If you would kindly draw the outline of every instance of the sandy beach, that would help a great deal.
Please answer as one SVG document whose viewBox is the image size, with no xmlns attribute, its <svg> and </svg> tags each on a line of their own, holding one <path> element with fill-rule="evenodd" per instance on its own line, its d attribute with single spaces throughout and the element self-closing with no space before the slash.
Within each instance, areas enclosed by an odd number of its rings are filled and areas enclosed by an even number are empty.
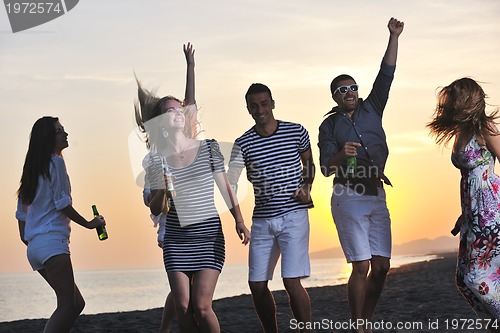
<svg viewBox="0 0 500 333">
<path fill-rule="evenodd" d="M 476 316 L 467 303 L 458 292 L 454 283 L 454 278 L 456 263 L 456 253 L 441 254 L 442 259 L 412 264 L 391 269 L 373 321 L 374 332 L 485 332 L 487 331 L 475 329 Z M 161 308 L 148 310 L 90 315 L 81 315 L 71 332 L 75 333 L 126 332 L 134 333 L 157 332 L 161 318 Z M 349 332 L 345 329 L 349 324 L 349 314 L 344 284 L 339 286 L 308 288 L 312 303 L 314 332 Z M 241 295 L 214 301 L 214 309 L 220 321 L 221 332 L 250 333 L 262 331 L 249 295 Z M 278 309 L 279 332 L 296 332 L 297 325 L 293 322 L 285 291 L 278 291 L 274 293 Z M 35 319 L 0 323 L 0 332 L 12 332 L 21 333 L 42 332 L 46 319 Z M 173 333 L 178 331 L 174 323 Z M 396 327 L 403 324 L 402 328 Z"/>
</svg>

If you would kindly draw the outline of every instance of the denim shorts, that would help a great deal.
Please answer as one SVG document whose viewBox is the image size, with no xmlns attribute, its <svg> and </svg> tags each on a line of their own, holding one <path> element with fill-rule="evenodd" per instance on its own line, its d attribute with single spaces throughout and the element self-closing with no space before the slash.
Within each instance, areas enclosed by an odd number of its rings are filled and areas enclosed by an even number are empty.
<svg viewBox="0 0 500 333">
<path fill-rule="evenodd" d="M 46 261 L 52 257 L 61 254 L 70 254 L 69 247 L 69 239 L 58 233 L 47 233 L 37 235 L 29 241 L 27 248 L 27 254 L 28 260 L 33 270 L 36 271 L 43 269 Z"/>
<path fill-rule="evenodd" d="M 251 230 L 251 237 L 249 249 L 249 281 L 258 282 L 272 280 L 275 268 L 278 260 L 281 254 L 281 274 L 282 278 L 295 278 L 308 277 L 310 273 L 309 246 L 309 225 L 308 212 L 306 209 L 293 211 L 283 216 L 267 219 L 253 219 Z"/>
</svg>

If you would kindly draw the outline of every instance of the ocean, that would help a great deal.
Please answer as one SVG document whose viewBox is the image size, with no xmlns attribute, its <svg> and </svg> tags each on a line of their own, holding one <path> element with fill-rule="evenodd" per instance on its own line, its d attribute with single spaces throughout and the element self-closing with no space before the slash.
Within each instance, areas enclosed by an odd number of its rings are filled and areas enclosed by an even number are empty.
<svg viewBox="0 0 500 333">
<path fill-rule="evenodd" d="M 153 269 L 103 270 L 75 271 L 75 280 L 86 302 L 83 314 L 90 314 L 151 309 L 163 306 L 166 296 L 169 291 L 167 276 L 164 270 L 160 268 Z M 25 319 L 48 318 L 56 306 L 55 294 L 42 277 L 37 272 L 23 272 L 19 273 L 0 273 L 0 322 L 11 321 Z M 343 284 L 347 282 L 352 267 L 341 258 L 311 260 L 311 277 L 304 279 L 302 284 L 306 287 L 318 287 Z M 249 293 L 247 282 L 247 264 L 226 264 L 220 276 L 215 292 L 214 300 Z M 405 264 L 436 259 L 433 254 L 423 256 L 394 256 L 391 261 L 391 266 L 396 267 Z M 279 264 L 275 271 L 274 279 L 269 284 L 272 290 L 284 290 L 280 275 L 280 269 Z"/>
</svg>

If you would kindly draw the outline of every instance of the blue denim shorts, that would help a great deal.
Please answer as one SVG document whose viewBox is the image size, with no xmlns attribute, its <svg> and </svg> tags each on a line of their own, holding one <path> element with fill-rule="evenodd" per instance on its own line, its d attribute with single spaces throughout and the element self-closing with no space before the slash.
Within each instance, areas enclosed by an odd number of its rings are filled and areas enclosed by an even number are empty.
<svg viewBox="0 0 500 333">
<path fill-rule="evenodd" d="M 28 260 L 33 270 L 36 271 L 43 269 L 46 261 L 52 257 L 61 254 L 70 254 L 69 247 L 69 239 L 58 233 L 49 233 L 37 235 L 29 241 L 27 248 L 27 254 Z"/>
</svg>

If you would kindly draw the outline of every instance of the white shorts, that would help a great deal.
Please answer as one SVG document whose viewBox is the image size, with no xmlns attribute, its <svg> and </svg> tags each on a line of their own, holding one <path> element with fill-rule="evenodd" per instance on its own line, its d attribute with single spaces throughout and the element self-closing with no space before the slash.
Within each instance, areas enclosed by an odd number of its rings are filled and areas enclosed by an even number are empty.
<svg viewBox="0 0 500 333">
<path fill-rule="evenodd" d="M 331 203 L 332 214 L 337 230 L 339 238 L 343 251 L 348 262 L 369 260 L 374 256 L 391 257 L 391 249 L 392 245 L 391 234 L 391 224 L 389 212 L 387 207 L 385 190 L 379 187 L 377 196 L 360 195 L 348 187 L 340 184 L 335 184 L 333 188 L 333 193 Z"/>
<path fill-rule="evenodd" d="M 251 237 L 249 249 L 249 281 L 258 282 L 272 280 L 275 267 L 281 253 L 281 274 L 282 278 L 297 278 L 308 277 L 310 273 L 309 248 L 309 229 L 308 210 L 297 210 L 280 217 L 267 219 L 253 219 L 251 230 Z"/>
<path fill-rule="evenodd" d="M 69 247 L 69 240 L 64 236 L 58 233 L 39 234 L 29 241 L 27 248 L 27 254 L 28 260 L 33 270 L 36 271 L 40 270 L 44 268 L 44 263 L 49 259 L 54 256 L 61 254 L 70 254 Z"/>
</svg>

